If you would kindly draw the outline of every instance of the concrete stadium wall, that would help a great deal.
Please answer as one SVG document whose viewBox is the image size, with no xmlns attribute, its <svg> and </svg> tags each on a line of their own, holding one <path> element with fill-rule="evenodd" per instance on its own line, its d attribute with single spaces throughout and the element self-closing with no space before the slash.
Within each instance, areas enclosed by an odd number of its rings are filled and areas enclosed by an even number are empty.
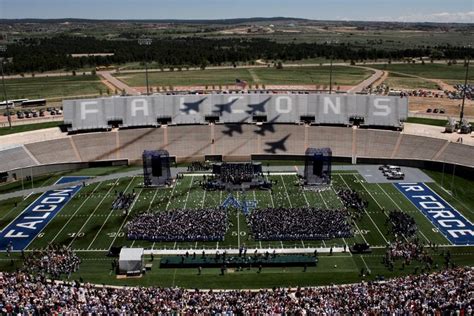
<svg viewBox="0 0 474 316">
<path fill-rule="evenodd" d="M 175 125 L 151 128 L 126 129 L 103 132 L 80 134 L 7 148 L 0 150 L 0 171 L 7 171 L 41 165 L 82 162 L 95 162 L 115 160 L 123 160 L 140 163 L 143 150 L 166 149 L 178 162 L 202 159 L 206 156 L 222 155 L 225 160 L 247 160 L 252 156 L 287 157 L 302 155 L 308 147 L 331 147 L 334 157 L 348 161 L 356 157 L 360 163 L 369 159 L 388 159 L 405 161 L 404 165 L 411 161 L 442 162 L 474 168 L 474 146 L 465 145 L 435 138 L 403 134 L 399 132 L 382 130 L 358 129 L 343 127 L 312 126 L 293 124 L 271 124 L 258 126 L 254 124 L 212 124 L 210 125 Z"/>
<path fill-rule="evenodd" d="M 20 168 L 8 171 L 8 176 L 7 181 L 19 180 L 23 178 L 30 177 L 36 177 L 53 173 L 68 172 L 87 168 L 109 166 L 124 166 L 128 165 L 128 160 L 111 160 L 113 161 L 89 162 L 58 163 L 52 164 L 47 164 L 28 167 L 24 168 Z"/>
</svg>

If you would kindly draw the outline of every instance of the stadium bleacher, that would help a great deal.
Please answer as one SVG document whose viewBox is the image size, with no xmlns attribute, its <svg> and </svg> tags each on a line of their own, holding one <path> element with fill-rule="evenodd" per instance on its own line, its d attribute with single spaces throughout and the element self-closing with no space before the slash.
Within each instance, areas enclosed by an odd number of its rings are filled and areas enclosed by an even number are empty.
<svg viewBox="0 0 474 316">
<path fill-rule="evenodd" d="M 390 158 L 394 150 L 398 140 L 400 133 L 391 131 L 377 130 L 371 130 L 359 129 L 356 134 L 357 140 L 356 138 L 357 157 L 371 157 L 386 158 Z"/>
<path fill-rule="evenodd" d="M 403 135 L 400 143 L 398 149 L 395 153 L 394 158 L 409 158 L 427 160 L 432 160 L 438 152 L 443 146 L 446 142 L 446 140 L 413 135 Z"/>
<path fill-rule="evenodd" d="M 24 145 L 34 156 L 41 164 L 46 164 L 66 162 L 75 162 L 80 160 L 75 154 L 70 138 L 63 138 L 49 141 L 45 141 L 34 143 Z"/>
<path fill-rule="evenodd" d="M 78 151 L 82 161 L 96 161 L 103 160 L 118 159 L 117 148 L 117 136 L 118 136 L 116 132 L 112 132 L 110 133 L 93 133 L 80 135 L 76 135 L 72 136 L 73 141 Z"/>
<path fill-rule="evenodd" d="M 30 155 L 25 149 L 23 145 L 15 146 L 5 148 L 0 151 L 0 171 L 8 171 L 20 168 L 28 167 L 38 165 L 38 164 Z"/>
<path fill-rule="evenodd" d="M 249 124 L 212 124 L 210 125 L 174 125 L 158 128 L 127 129 L 110 132 L 99 132 L 65 136 L 60 138 L 14 146 L 4 146 L 0 151 L 0 171 L 7 171 L 30 166 L 69 162 L 82 162 L 127 159 L 131 161 L 139 161 L 144 150 L 155 149 L 164 149 L 181 160 L 216 154 L 229 158 L 247 158 L 253 154 L 303 155 L 307 147 L 331 147 L 334 156 L 351 158 L 353 153 L 358 157 L 377 158 L 411 159 L 433 161 L 441 161 L 474 167 L 474 146 L 451 142 L 445 139 L 405 134 L 393 131 L 364 129 L 355 129 L 343 127 L 310 126 L 291 124 L 275 124 L 262 133 L 262 127 Z M 272 144 L 281 141 L 285 147 L 272 149 Z"/>
</svg>

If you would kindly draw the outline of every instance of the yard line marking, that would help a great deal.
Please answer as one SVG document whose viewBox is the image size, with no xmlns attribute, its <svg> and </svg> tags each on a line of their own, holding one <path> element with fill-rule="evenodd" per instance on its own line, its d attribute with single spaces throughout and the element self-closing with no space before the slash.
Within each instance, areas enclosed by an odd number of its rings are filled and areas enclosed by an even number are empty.
<svg viewBox="0 0 474 316">
<path fill-rule="evenodd" d="M 151 209 L 153 203 L 155 199 L 158 192 L 158 189 L 155 189 L 155 192 L 149 204 L 149 206 L 147 210 L 148 213 Z"/>
<path fill-rule="evenodd" d="M 368 215 L 372 222 L 375 226 L 379 232 L 382 236 L 384 240 L 388 243 L 384 236 L 380 231 L 378 228 L 378 226 L 376 226 L 374 222 L 365 208 L 364 209 L 366 214 Z M 367 244 L 368 244 L 367 240 L 366 240 L 356 222 L 355 220 L 354 223 L 361 236 L 365 242 Z M 339 175 L 339 176 L 344 183 L 347 188 L 351 189 L 350 187 L 341 175 Z"/>
<path fill-rule="evenodd" d="M 204 190 L 204 194 L 202 200 L 201 208 L 204 208 L 205 203 L 206 193 L 208 191 Z"/>
<path fill-rule="evenodd" d="M 237 230 L 238 240 L 238 247 L 240 250 L 240 221 L 239 212 L 240 214 L 239 210 L 236 211 L 237 215 L 237 226 L 238 232 Z M 237 192 L 237 199 L 239 199 L 239 192 Z"/>
<path fill-rule="evenodd" d="M 284 248 L 283 242 L 281 241 L 280 240 L 281 248 Z"/>
<path fill-rule="evenodd" d="M 155 189 L 155 192 L 151 200 L 148 208 L 147 211 L 148 212 L 150 211 L 153 203 L 155 199 L 158 192 L 158 189 Z M 155 243 L 154 241 L 151 248 L 152 251 L 154 249 Z M 127 216 L 128 218 L 128 215 Z"/>
<path fill-rule="evenodd" d="M 171 200 L 174 194 L 174 192 L 178 184 L 178 182 L 176 181 L 170 196 L 169 197 L 168 203 L 167 204 L 165 208 L 166 212 L 167 211 L 171 202 Z M 130 246 L 133 247 L 135 243 L 135 239 Z M 152 245 L 152 249 L 154 247 L 155 243 L 155 241 Z M 192 180 L 191 183 L 192 185 Z"/>
<path fill-rule="evenodd" d="M 55 240 L 61 233 L 64 229 L 70 222 L 75 216 L 83 206 L 90 198 L 94 193 L 100 186 L 103 182 L 100 182 L 94 189 L 91 193 L 81 204 L 72 215 L 66 223 L 61 229 L 54 237 L 50 242 L 51 243 L 53 243 Z"/>
<path fill-rule="evenodd" d="M 97 210 L 101 205 L 111 191 L 116 185 L 121 178 L 118 178 L 110 188 L 96 207 L 92 213 L 93 216 Z M 76 233 L 68 246 L 70 247 L 72 244 L 76 239 L 79 234 L 89 221 L 92 216 L 91 216 L 87 218 L 87 219 L 77 233 L 77 235 Z"/>
<path fill-rule="evenodd" d="M 364 264 L 365 265 L 368 272 L 372 272 L 371 271 L 368 266 L 366 262 L 363 257 L 363 255 L 360 255 L 361 258 Z"/>
<path fill-rule="evenodd" d="M 302 243 L 303 248 L 305 248 L 305 245 L 302 239 L 301 241 L 301 245 Z"/>
<path fill-rule="evenodd" d="M 272 190 L 268 190 L 270 191 L 266 191 L 270 194 L 271 203 L 273 208 L 275 207 L 274 204 Z M 268 177 L 269 176 L 265 175 L 266 180 L 268 181 Z"/>
<path fill-rule="evenodd" d="M 130 210 L 124 219 L 121 225 L 117 231 L 108 249 L 110 249 L 113 245 L 118 235 L 122 229 L 124 225 L 125 224 L 128 217 L 132 212 L 133 208 L 138 200 L 139 197 L 143 190 L 144 189 L 141 189 L 133 203 L 130 208 Z"/>
<path fill-rule="evenodd" d="M 328 209 L 328 206 L 320 190 L 319 192 L 318 192 L 323 202 L 326 209 Z"/>
<path fill-rule="evenodd" d="M 359 182 L 363 188 L 371 197 L 376 203 L 379 207 L 381 209 L 383 208 L 370 192 L 364 185 L 361 179 L 359 179 L 355 176 L 353 175 L 354 178 L 359 181 Z M 387 244 L 389 243 L 388 241 L 382 233 L 379 228 L 374 221 L 370 215 L 364 207 L 364 210 L 367 214 L 372 222 L 376 228 Z M 383 212 L 385 216 L 388 216 L 384 213 L 386 212 Z M 342 179 L 342 176 L 341 177 Z"/>
<path fill-rule="evenodd" d="M 473 213 L 474 213 L 474 211 L 469 208 L 471 207 L 466 206 L 463 202 L 456 198 L 456 196 L 451 193 L 446 189 L 440 185 L 436 182 L 435 183 L 442 191 L 446 193 L 456 201 L 468 211 L 468 212 Z M 447 202 L 448 202 L 443 196 L 435 191 L 434 188 L 431 187 L 429 183 L 425 183 L 425 185 Z M 450 203 L 451 205 L 453 204 L 451 203 Z"/>
<path fill-rule="evenodd" d="M 222 189 L 220 192 L 219 200 L 219 204 L 222 204 Z"/>
<path fill-rule="evenodd" d="M 110 217 L 112 213 L 112 212 L 116 211 L 111 206 L 111 210 L 108 215 L 104 222 L 102 224 L 100 228 L 97 232 L 92 241 L 89 245 L 87 249 L 88 251 L 100 233 Z M 123 192 L 125 193 L 133 182 L 135 178 L 135 176 L 133 176 L 132 179 L 127 186 Z M 135 204 L 135 203 L 138 198 L 138 195 L 137 198 L 134 200 L 133 204 Z"/>
<path fill-rule="evenodd" d="M 302 193 L 306 203 L 309 208 L 310 204 L 306 196 L 305 191 L 306 190 L 302 189 Z"/>
<path fill-rule="evenodd" d="M 189 197 L 190 193 L 193 183 L 194 175 L 191 179 L 191 180 L 187 193 L 184 205 L 184 209 L 186 209 L 187 204 Z"/>
<path fill-rule="evenodd" d="M 402 209 L 392 198 L 383 188 L 383 187 L 379 185 L 381 184 L 377 184 L 380 189 L 384 192 L 384 194 L 388 196 L 388 197 L 394 204 L 399 211 L 404 212 L 406 212 L 402 210 Z M 427 238 L 421 230 L 422 229 L 418 229 L 418 230 L 423 237 L 424 237 L 427 242 L 430 242 L 428 238 Z"/>
<path fill-rule="evenodd" d="M 282 180 L 283 185 L 285 189 L 286 195 L 289 202 L 291 208 L 293 207 L 291 201 L 290 197 L 286 188 L 286 185 L 284 179 L 282 175 L 280 175 L 280 176 Z"/>
<path fill-rule="evenodd" d="M 178 182 L 176 182 L 174 186 L 170 196 L 169 195 L 169 200 L 165 208 L 165 210 L 168 210 L 169 206 L 171 202 L 172 197 L 173 199 L 174 192 L 178 184 Z"/>
<path fill-rule="evenodd" d="M 360 181 L 359 182 L 367 193 L 369 194 L 379 207 L 382 211 L 383 214 L 388 218 L 389 218 L 387 214 L 386 214 L 384 209 L 381 205 L 375 198 L 371 193 L 365 186 L 363 183 L 364 179 L 360 179 L 360 177 L 356 177 L 355 175 L 353 176 L 356 180 Z M 408 241 L 406 237 L 404 235 L 404 239 L 407 241 Z M 378 227 L 379 226 L 376 226 L 379 231 L 380 231 Z M 385 237 L 384 238 L 386 241 Z M 369 214 L 368 212 L 367 214 Z M 370 218 L 370 215 L 369 216 Z"/>
<path fill-rule="evenodd" d="M 260 250 L 262 248 L 262 244 L 260 240 L 259 242 L 259 244 Z"/>
</svg>

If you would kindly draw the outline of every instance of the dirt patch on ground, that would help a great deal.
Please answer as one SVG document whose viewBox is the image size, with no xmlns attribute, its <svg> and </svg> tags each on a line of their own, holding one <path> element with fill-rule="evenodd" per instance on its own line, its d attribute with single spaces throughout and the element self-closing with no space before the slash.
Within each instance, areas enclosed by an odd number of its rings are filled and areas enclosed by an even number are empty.
<svg viewBox="0 0 474 316">
<path fill-rule="evenodd" d="M 460 111 L 460 105 L 463 100 L 459 99 L 435 98 L 423 97 L 409 97 L 409 108 L 410 112 L 426 113 L 426 110 L 429 108 L 433 109 L 438 108 L 444 108 L 446 111 L 445 115 L 450 116 L 458 116 Z M 467 116 L 474 117 L 474 101 L 470 100 L 466 100 L 465 105 L 465 115 Z"/>
</svg>

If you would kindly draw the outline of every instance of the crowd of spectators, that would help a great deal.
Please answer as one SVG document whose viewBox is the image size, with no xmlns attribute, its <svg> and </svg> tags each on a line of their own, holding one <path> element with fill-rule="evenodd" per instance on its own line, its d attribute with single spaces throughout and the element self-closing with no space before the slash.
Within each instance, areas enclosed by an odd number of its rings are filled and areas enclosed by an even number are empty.
<svg viewBox="0 0 474 316">
<path fill-rule="evenodd" d="M 350 189 L 341 189 L 337 191 L 337 194 L 341 200 L 345 208 L 349 210 L 352 217 L 356 219 L 360 218 L 364 213 L 368 205 L 367 201 L 362 199 L 358 192 Z"/>
<path fill-rule="evenodd" d="M 400 211 L 394 210 L 389 212 L 388 219 L 387 219 L 391 224 L 391 230 L 395 237 L 402 236 L 406 238 L 412 237 L 416 235 L 417 227 L 415 220 L 412 216 L 407 213 Z"/>
<path fill-rule="evenodd" d="M 226 183 L 239 184 L 246 182 L 251 182 L 254 177 L 254 166 L 250 163 L 232 164 L 222 163 L 220 173 L 220 178 L 222 182 Z"/>
<path fill-rule="evenodd" d="M 398 240 L 391 243 L 387 248 L 386 256 L 388 260 L 392 260 L 393 261 L 399 259 L 403 259 L 407 264 L 413 260 L 419 260 L 423 259 L 426 254 L 423 245 L 418 240 L 412 241 L 404 241 Z"/>
<path fill-rule="evenodd" d="M 139 214 L 127 223 L 125 227 L 128 238 L 134 240 L 146 240 L 155 242 L 160 241 L 222 241 L 227 230 L 227 213 L 225 209 L 221 208 L 202 208 L 200 209 L 179 209 L 154 213 L 150 212 Z"/>
<path fill-rule="evenodd" d="M 256 240 L 323 240 L 327 239 L 351 237 L 353 235 L 350 225 L 347 220 L 348 213 L 343 210 L 330 210 L 306 207 L 304 208 L 288 208 L 278 207 L 276 208 L 265 208 L 253 210 L 248 217 L 249 226 L 253 235 Z"/>
<path fill-rule="evenodd" d="M 193 161 L 189 166 L 188 164 L 187 171 L 189 172 L 202 171 L 206 171 L 210 170 L 210 165 L 206 162 L 197 161 Z"/>
<path fill-rule="evenodd" d="M 0 314 L 34 314 L 38 315 L 67 314 L 165 314 L 232 315 L 236 314 L 253 315 L 272 315 L 276 314 L 307 315 L 360 314 L 385 315 L 439 315 L 473 315 L 474 271 L 469 266 L 428 274 L 414 275 L 381 282 L 366 282 L 348 285 L 339 285 L 311 288 L 288 289 L 284 288 L 264 289 L 253 291 L 248 290 L 214 291 L 187 290 L 179 288 L 164 288 L 152 287 L 124 288 L 96 286 L 90 284 L 49 282 L 41 275 L 34 276 L 23 273 L 0 273 Z"/>
<path fill-rule="evenodd" d="M 136 193 L 130 193 L 118 192 L 117 194 L 116 192 L 116 197 L 113 202 L 112 205 L 112 209 L 115 210 L 122 210 L 126 212 L 128 212 L 128 211 L 136 197 Z"/>
<path fill-rule="evenodd" d="M 52 244 L 43 250 L 35 251 L 30 254 L 25 254 L 23 270 L 30 273 L 42 273 L 47 274 L 54 278 L 59 278 L 63 275 L 71 276 L 70 274 L 77 271 L 81 262 L 81 260 L 70 247 Z"/>
</svg>

